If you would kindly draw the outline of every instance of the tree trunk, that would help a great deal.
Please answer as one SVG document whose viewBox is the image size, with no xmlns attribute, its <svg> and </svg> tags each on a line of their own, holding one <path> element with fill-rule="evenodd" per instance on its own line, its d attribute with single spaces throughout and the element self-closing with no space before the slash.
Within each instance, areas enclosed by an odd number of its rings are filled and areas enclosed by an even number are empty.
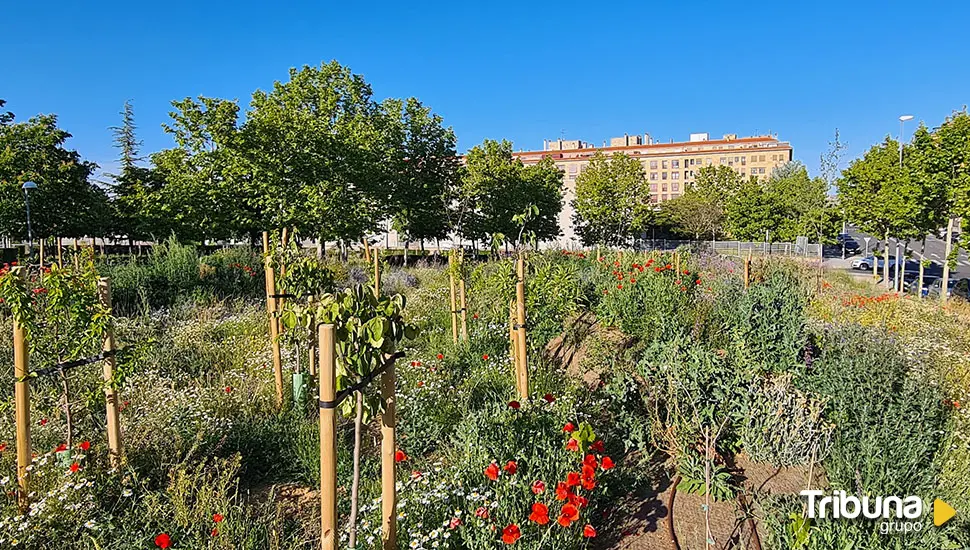
<svg viewBox="0 0 970 550">
<path fill-rule="evenodd" d="M 886 289 L 890 289 L 889 268 L 889 234 L 888 229 L 885 234 L 884 243 L 884 268 L 883 270 L 884 286 Z"/>
<path fill-rule="evenodd" d="M 353 471 L 351 500 L 351 507 L 349 521 L 349 541 L 348 548 L 356 548 L 357 520 L 360 473 L 360 452 L 362 432 L 363 416 L 363 392 L 359 390 L 356 394 L 356 412 L 354 428 Z"/>
</svg>

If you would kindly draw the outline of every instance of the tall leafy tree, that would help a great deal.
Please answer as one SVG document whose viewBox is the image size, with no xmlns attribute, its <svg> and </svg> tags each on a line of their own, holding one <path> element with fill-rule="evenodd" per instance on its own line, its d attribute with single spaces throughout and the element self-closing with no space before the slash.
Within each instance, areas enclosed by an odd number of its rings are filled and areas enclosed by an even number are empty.
<svg viewBox="0 0 970 550">
<path fill-rule="evenodd" d="M 505 141 L 486 140 L 480 145 L 474 147 L 467 153 L 461 188 L 461 235 L 474 241 L 483 239 L 514 241 L 521 228 L 516 218 L 534 207 L 538 208 L 538 214 L 529 217 L 529 229 L 539 241 L 553 239 L 560 234 L 557 219 L 562 207 L 562 184 L 561 173 L 550 158 L 545 158 L 537 164 L 526 167 L 512 155 L 512 143 Z"/>
<path fill-rule="evenodd" d="M 687 188 L 682 196 L 664 203 L 664 208 L 681 232 L 699 239 L 703 237 L 716 238 L 723 233 L 727 219 L 726 209 L 730 200 L 738 191 L 743 181 L 739 173 L 727 166 L 706 166 L 700 169 L 694 183 Z"/>
<path fill-rule="evenodd" d="M 16 122 L 13 113 L 3 112 L 0 116 L 0 226 L 5 233 L 22 238 L 27 236 L 24 198 L 21 185 L 30 179 L 38 184 L 37 190 L 31 192 L 31 224 L 35 237 L 70 237 L 103 236 L 108 229 L 107 223 L 110 219 L 107 194 L 91 181 L 91 175 L 97 168 L 96 164 L 83 160 L 77 152 L 66 148 L 66 142 L 72 135 L 58 127 L 56 115 L 38 115 L 25 122 Z M 0 110 L 5 105 L 0 99 Z"/>
<path fill-rule="evenodd" d="M 361 76 L 334 61 L 315 67 L 305 66 L 299 69 L 291 69 L 288 82 L 276 82 L 271 91 L 254 93 L 243 131 L 245 158 L 252 195 L 263 216 L 261 222 L 264 227 L 296 226 L 304 232 L 328 240 L 359 240 L 364 234 L 376 230 L 380 221 L 390 213 L 392 173 L 389 164 L 401 155 L 388 149 L 401 145 L 383 138 L 378 106 L 373 100 L 371 88 Z"/>
<path fill-rule="evenodd" d="M 918 181 L 910 177 L 910 173 L 899 166 L 898 142 L 887 137 L 884 143 L 873 146 L 862 158 L 855 161 L 846 169 L 838 183 L 839 202 L 844 208 L 849 219 L 855 222 L 865 231 L 883 237 L 885 249 L 888 253 L 890 236 L 904 241 L 920 237 L 920 225 L 923 214 L 925 195 Z M 888 284 L 888 261 L 884 266 L 886 283 Z"/>
<path fill-rule="evenodd" d="M 448 207 L 459 178 L 459 165 L 456 150 L 456 138 L 451 128 L 444 127 L 442 118 L 413 97 L 406 100 L 388 99 L 383 102 L 381 108 L 383 114 L 391 182 L 390 212 L 395 230 L 404 235 L 409 242 L 445 238 L 449 231 Z"/>
<path fill-rule="evenodd" d="M 169 113 L 173 122 L 163 125 L 164 130 L 175 139 L 176 147 L 152 154 L 151 160 L 163 185 L 147 195 L 141 205 L 144 214 L 162 222 L 155 227 L 156 237 L 171 233 L 185 240 L 199 240 L 207 238 L 228 238 L 255 231 L 260 212 L 254 205 L 256 198 L 251 191 L 240 145 L 241 141 L 238 123 L 238 105 L 234 102 L 215 98 L 199 97 L 198 100 L 187 98 L 172 103 L 175 110 Z"/>
<path fill-rule="evenodd" d="M 585 245 L 599 244 L 622 245 L 641 234 L 649 225 L 653 217 L 653 210 L 650 200 L 650 191 L 641 162 L 622 153 L 615 153 L 611 158 L 598 152 L 576 180 L 576 198 L 573 202 L 574 213 L 573 220 L 577 233 Z"/>
</svg>

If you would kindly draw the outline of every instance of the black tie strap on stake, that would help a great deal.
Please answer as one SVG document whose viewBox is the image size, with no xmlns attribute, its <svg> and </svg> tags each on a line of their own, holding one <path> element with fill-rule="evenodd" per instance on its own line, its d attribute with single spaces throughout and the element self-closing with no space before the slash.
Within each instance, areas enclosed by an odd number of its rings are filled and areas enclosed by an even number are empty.
<svg viewBox="0 0 970 550">
<path fill-rule="evenodd" d="M 514 325 L 513 323 L 513 328 L 517 330 L 521 328 L 527 328 L 527 324 L 522 323 L 524 324 L 515 323 Z"/>
<path fill-rule="evenodd" d="M 382 374 L 394 361 L 405 356 L 405 352 L 397 352 L 387 358 L 382 366 L 368 374 L 355 384 L 337 392 L 334 400 L 330 401 L 319 400 L 318 402 L 320 409 L 335 409 L 345 399 L 352 394 L 365 388 L 378 376 Z"/>
<path fill-rule="evenodd" d="M 112 350 L 103 352 L 99 354 L 85 358 L 56 364 L 52 366 L 32 371 L 30 375 L 35 377 L 51 375 L 97 362 L 107 358 L 116 356 L 120 350 Z"/>
<path fill-rule="evenodd" d="M 266 296 L 269 298 L 297 298 L 300 297 L 294 294 L 271 294 Z"/>
</svg>

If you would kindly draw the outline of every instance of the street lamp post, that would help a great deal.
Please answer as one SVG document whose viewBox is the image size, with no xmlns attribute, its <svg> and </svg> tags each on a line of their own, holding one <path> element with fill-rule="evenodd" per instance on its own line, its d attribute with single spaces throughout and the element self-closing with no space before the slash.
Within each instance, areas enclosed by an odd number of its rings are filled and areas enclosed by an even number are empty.
<svg viewBox="0 0 970 550">
<path fill-rule="evenodd" d="M 32 250 L 32 232 L 29 202 L 29 192 L 33 190 L 37 189 L 37 184 L 32 181 L 27 181 L 23 183 L 22 188 L 25 197 L 26 215 L 28 239 L 28 255 Z"/>
<path fill-rule="evenodd" d="M 903 115 L 899 117 L 900 124 L 899 145 L 899 158 L 900 168 L 902 168 L 903 162 L 903 140 L 904 124 L 905 122 L 914 119 L 913 115 Z"/>
</svg>

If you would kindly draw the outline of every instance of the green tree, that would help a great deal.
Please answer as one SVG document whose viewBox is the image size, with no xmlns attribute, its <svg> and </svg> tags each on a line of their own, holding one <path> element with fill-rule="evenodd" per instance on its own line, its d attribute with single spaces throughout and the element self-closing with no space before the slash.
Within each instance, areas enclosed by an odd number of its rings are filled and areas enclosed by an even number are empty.
<svg viewBox="0 0 970 550">
<path fill-rule="evenodd" d="M 317 68 L 308 66 L 290 70 L 288 82 L 276 82 L 270 92 L 257 91 L 253 95 L 243 134 L 247 178 L 246 185 L 262 218 L 256 221 L 263 227 L 296 226 L 304 233 L 326 240 L 356 241 L 378 227 L 378 222 L 390 213 L 394 161 L 400 154 L 388 149 L 401 145 L 383 136 L 378 105 L 373 101 L 371 88 L 361 76 L 333 61 Z"/>
<path fill-rule="evenodd" d="M 393 218 L 393 228 L 410 241 L 419 240 L 423 244 L 425 240 L 445 238 L 449 230 L 448 206 L 458 181 L 459 169 L 455 135 L 451 128 L 443 127 L 443 119 L 413 97 L 406 100 L 388 99 L 382 103 L 382 112 L 385 119 L 385 131 L 392 183 L 390 190 L 390 213 Z"/>
<path fill-rule="evenodd" d="M 119 151 L 120 170 L 118 174 L 111 174 L 112 183 L 111 188 L 115 232 L 127 236 L 129 240 L 150 238 L 154 235 L 163 236 L 158 229 L 165 226 L 148 207 L 151 194 L 161 189 L 161 183 L 153 169 L 139 165 L 145 160 L 140 156 L 141 141 L 137 139 L 133 108 L 130 101 L 125 101 L 121 114 L 122 122 L 120 126 L 113 126 L 109 128 L 113 132 L 115 146 Z"/>
<path fill-rule="evenodd" d="M 598 152 L 576 180 L 576 198 L 573 202 L 574 213 L 573 220 L 577 232 L 585 245 L 601 244 L 614 245 L 626 245 L 632 239 L 642 234 L 652 221 L 654 210 L 650 202 L 650 191 L 642 165 L 638 160 L 619 152 L 610 157 Z"/>
<path fill-rule="evenodd" d="M 183 240 L 222 239 L 255 232 L 260 214 L 257 198 L 253 193 L 243 159 L 238 121 L 238 105 L 232 101 L 199 96 L 198 100 L 187 98 L 172 103 L 175 110 L 170 113 L 172 123 L 163 125 L 164 130 L 174 138 L 176 147 L 155 153 L 150 156 L 160 183 L 138 202 L 143 216 L 160 221 L 152 226 L 156 237 L 171 233 Z"/>
<path fill-rule="evenodd" d="M 31 192 L 31 223 L 34 237 L 77 237 L 106 235 L 110 218 L 107 193 L 91 181 L 91 175 L 97 168 L 96 164 L 83 160 L 77 152 L 66 148 L 65 143 L 72 135 L 58 127 L 56 115 L 38 115 L 25 122 L 16 122 L 13 113 L 0 113 L 0 226 L 3 232 L 11 236 L 23 238 L 27 236 L 24 196 L 20 186 L 26 181 L 33 181 L 38 184 L 37 190 Z M 0 109 L 6 104 L 0 99 Z"/>
<path fill-rule="evenodd" d="M 907 240 L 919 237 L 921 220 L 925 215 L 923 211 L 926 195 L 918 180 L 910 177 L 910 173 L 899 166 L 898 142 L 887 137 L 884 143 L 872 147 L 862 158 L 855 161 L 844 171 L 838 183 L 838 194 L 840 203 L 845 209 L 847 217 L 868 233 L 883 237 L 885 249 L 888 255 L 888 241 L 890 237 Z M 888 284 L 888 262 L 884 265 L 886 283 Z"/>
<path fill-rule="evenodd" d="M 680 232 L 698 239 L 709 236 L 714 239 L 723 233 L 727 219 L 726 210 L 728 203 L 741 187 L 743 181 L 739 173 L 729 166 L 719 165 L 700 168 L 694 183 L 688 186 L 682 196 L 666 202 L 663 206 Z"/>
<path fill-rule="evenodd" d="M 538 208 L 538 214 L 529 219 L 528 228 L 539 241 L 553 239 L 559 235 L 558 216 L 562 207 L 562 184 L 561 173 L 550 158 L 545 158 L 538 163 L 527 167 L 512 155 L 512 144 L 507 141 L 485 140 L 481 145 L 473 147 L 467 154 L 460 195 L 460 222 L 456 225 L 462 236 L 473 240 L 512 241 L 522 228 L 515 218 L 533 207 Z"/>
<path fill-rule="evenodd" d="M 775 192 L 775 188 L 759 181 L 754 177 L 742 183 L 738 191 L 725 206 L 726 229 L 736 240 L 759 241 L 763 239 L 767 231 L 776 235 L 785 215 L 781 202 L 781 198 Z"/>
</svg>

